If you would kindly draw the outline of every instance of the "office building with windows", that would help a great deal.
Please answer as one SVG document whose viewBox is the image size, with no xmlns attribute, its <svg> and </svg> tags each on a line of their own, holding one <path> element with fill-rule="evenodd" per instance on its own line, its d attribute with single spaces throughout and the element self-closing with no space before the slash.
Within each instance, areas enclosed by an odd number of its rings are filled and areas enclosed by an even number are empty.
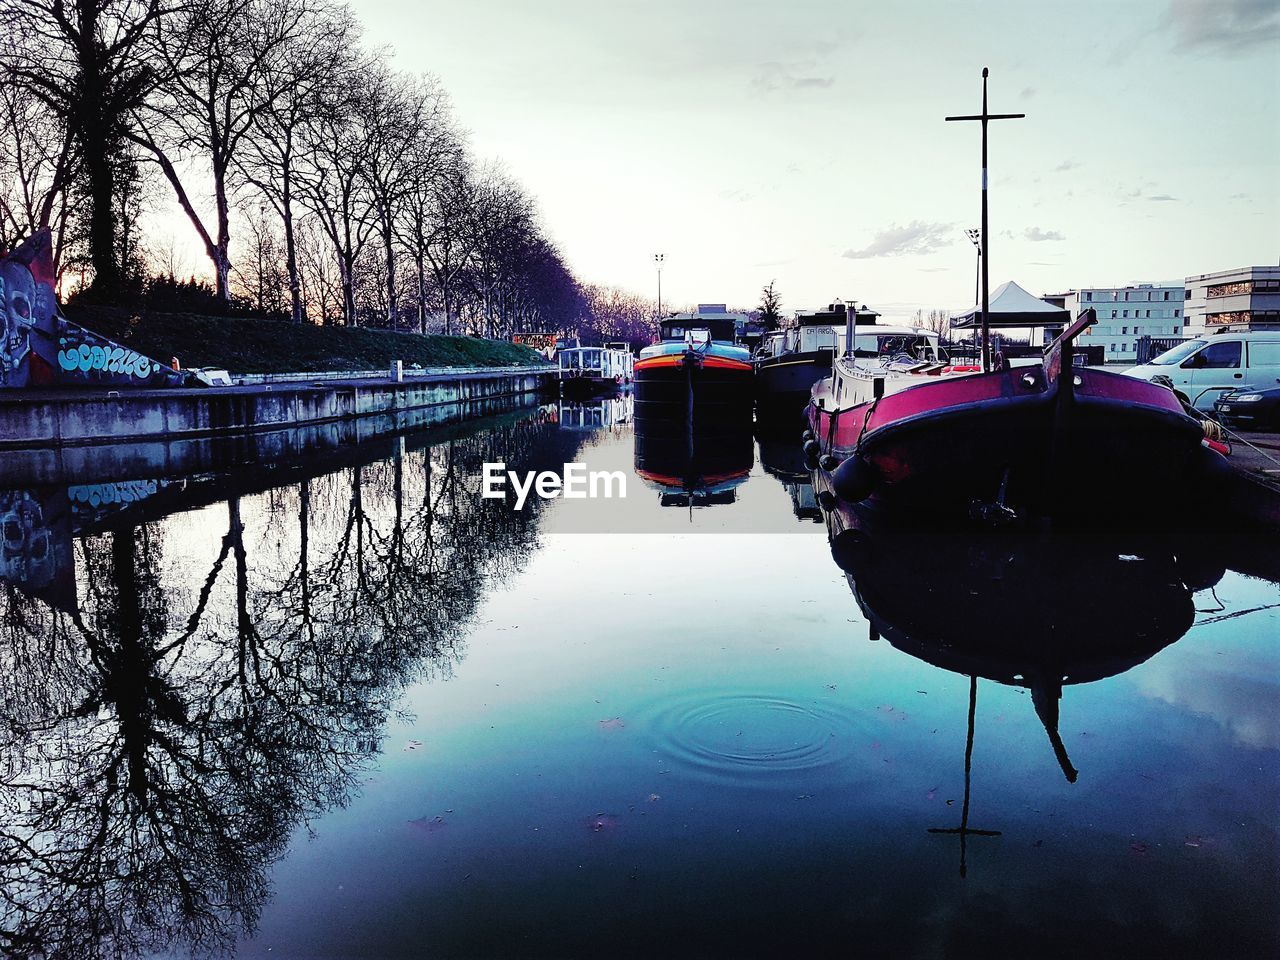
<svg viewBox="0 0 1280 960">
<path fill-rule="evenodd" d="M 1059 295 L 1073 318 L 1091 306 L 1097 312 L 1097 323 L 1086 331 L 1078 341 L 1083 345 L 1102 345 L 1108 363 L 1136 363 L 1138 337 L 1168 338 L 1184 336 L 1184 285 L 1166 282 L 1157 284 L 1139 284 L 1125 287 L 1083 288 Z"/>
<path fill-rule="evenodd" d="M 1185 334 L 1197 336 L 1226 328 L 1243 330 L 1265 330 L 1280 329 L 1280 266 L 1256 266 L 1187 277 L 1185 281 Z"/>
</svg>

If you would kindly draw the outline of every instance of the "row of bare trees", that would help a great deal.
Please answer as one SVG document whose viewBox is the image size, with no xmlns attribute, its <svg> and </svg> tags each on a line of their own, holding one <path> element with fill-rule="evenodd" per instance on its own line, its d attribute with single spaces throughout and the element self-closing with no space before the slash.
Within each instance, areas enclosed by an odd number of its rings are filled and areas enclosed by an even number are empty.
<svg viewBox="0 0 1280 960">
<path fill-rule="evenodd" d="M 120 299 L 147 269 L 173 269 L 173 256 L 139 242 L 137 219 L 167 192 L 188 220 L 205 254 L 217 301 L 277 310 L 301 321 L 501 335 L 524 329 L 575 329 L 585 299 L 562 257 L 541 228 L 532 200 L 497 163 L 481 163 L 471 156 L 446 94 L 434 77 L 405 74 L 386 64 L 386 52 L 363 47 L 359 23 L 339 0 L 0 0 L 0 16 L 11 29 L 0 42 L 0 246 L 45 225 L 53 229 L 59 273 L 79 268 L 99 299 Z"/>
</svg>

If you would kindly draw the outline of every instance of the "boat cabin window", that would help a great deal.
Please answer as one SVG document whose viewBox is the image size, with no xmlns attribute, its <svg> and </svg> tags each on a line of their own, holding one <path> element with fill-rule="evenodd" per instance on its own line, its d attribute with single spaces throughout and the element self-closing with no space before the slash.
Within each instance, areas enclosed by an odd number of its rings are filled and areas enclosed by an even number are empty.
<svg viewBox="0 0 1280 960">
<path fill-rule="evenodd" d="M 1223 369 L 1238 368 L 1241 362 L 1242 346 L 1241 341 L 1217 341 L 1210 344 L 1203 349 L 1187 358 L 1182 364 L 1183 368 L 1200 369 Z"/>
<path fill-rule="evenodd" d="M 814 351 L 825 348 L 834 349 L 836 345 L 836 333 L 832 327 L 806 325 L 800 328 L 800 338 L 799 349 L 804 352 Z"/>
<path fill-rule="evenodd" d="M 688 331 L 700 331 L 709 332 L 711 340 L 732 343 L 735 339 L 735 325 L 733 320 L 693 319 L 675 319 L 663 322 L 660 326 L 662 340 L 684 340 Z"/>
</svg>

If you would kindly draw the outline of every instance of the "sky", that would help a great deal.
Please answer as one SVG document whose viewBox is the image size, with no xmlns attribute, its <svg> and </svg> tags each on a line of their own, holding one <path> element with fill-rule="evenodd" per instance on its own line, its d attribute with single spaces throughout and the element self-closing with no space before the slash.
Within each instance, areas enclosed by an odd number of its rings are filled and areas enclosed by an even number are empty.
<svg viewBox="0 0 1280 960">
<path fill-rule="evenodd" d="M 1113 0 L 1109 2 L 869 2 L 865 0 L 538 0 L 351 0 L 371 46 L 383 48 L 400 69 L 436 74 L 448 90 L 477 157 L 498 157 L 537 200 L 545 227 L 581 280 L 657 294 L 654 253 L 663 252 L 663 305 L 717 302 L 753 307 L 764 284 L 774 281 L 786 311 L 819 306 L 836 297 L 866 302 L 892 319 L 935 307 L 961 309 L 973 302 L 975 253 L 963 230 L 979 224 L 980 134 L 977 123 L 944 123 L 943 116 L 979 112 L 982 66 L 990 67 L 990 109 L 1028 117 L 991 124 L 991 286 L 1012 278 L 1036 294 L 1073 288 L 1180 279 L 1190 274 L 1280 261 L 1280 0 Z"/>
</svg>

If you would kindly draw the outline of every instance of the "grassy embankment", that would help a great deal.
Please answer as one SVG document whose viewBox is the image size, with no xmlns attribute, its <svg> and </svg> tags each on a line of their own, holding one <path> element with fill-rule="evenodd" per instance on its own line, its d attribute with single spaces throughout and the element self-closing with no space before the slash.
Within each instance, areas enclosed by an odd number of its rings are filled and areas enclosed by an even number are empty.
<svg viewBox="0 0 1280 960">
<path fill-rule="evenodd" d="M 72 305 L 65 310 L 68 319 L 163 363 L 176 356 L 184 368 L 217 367 L 240 373 L 318 372 L 336 370 L 384 370 L 395 360 L 403 360 L 406 366 L 505 366 L 530 365 L 545 362 L 534 350 L 507 342 L 455 336 L 409 334 L 358 328 L 326 327 L 249 318 L 170 313 L 139 313 L 120 308 Z"/>
</svg>

